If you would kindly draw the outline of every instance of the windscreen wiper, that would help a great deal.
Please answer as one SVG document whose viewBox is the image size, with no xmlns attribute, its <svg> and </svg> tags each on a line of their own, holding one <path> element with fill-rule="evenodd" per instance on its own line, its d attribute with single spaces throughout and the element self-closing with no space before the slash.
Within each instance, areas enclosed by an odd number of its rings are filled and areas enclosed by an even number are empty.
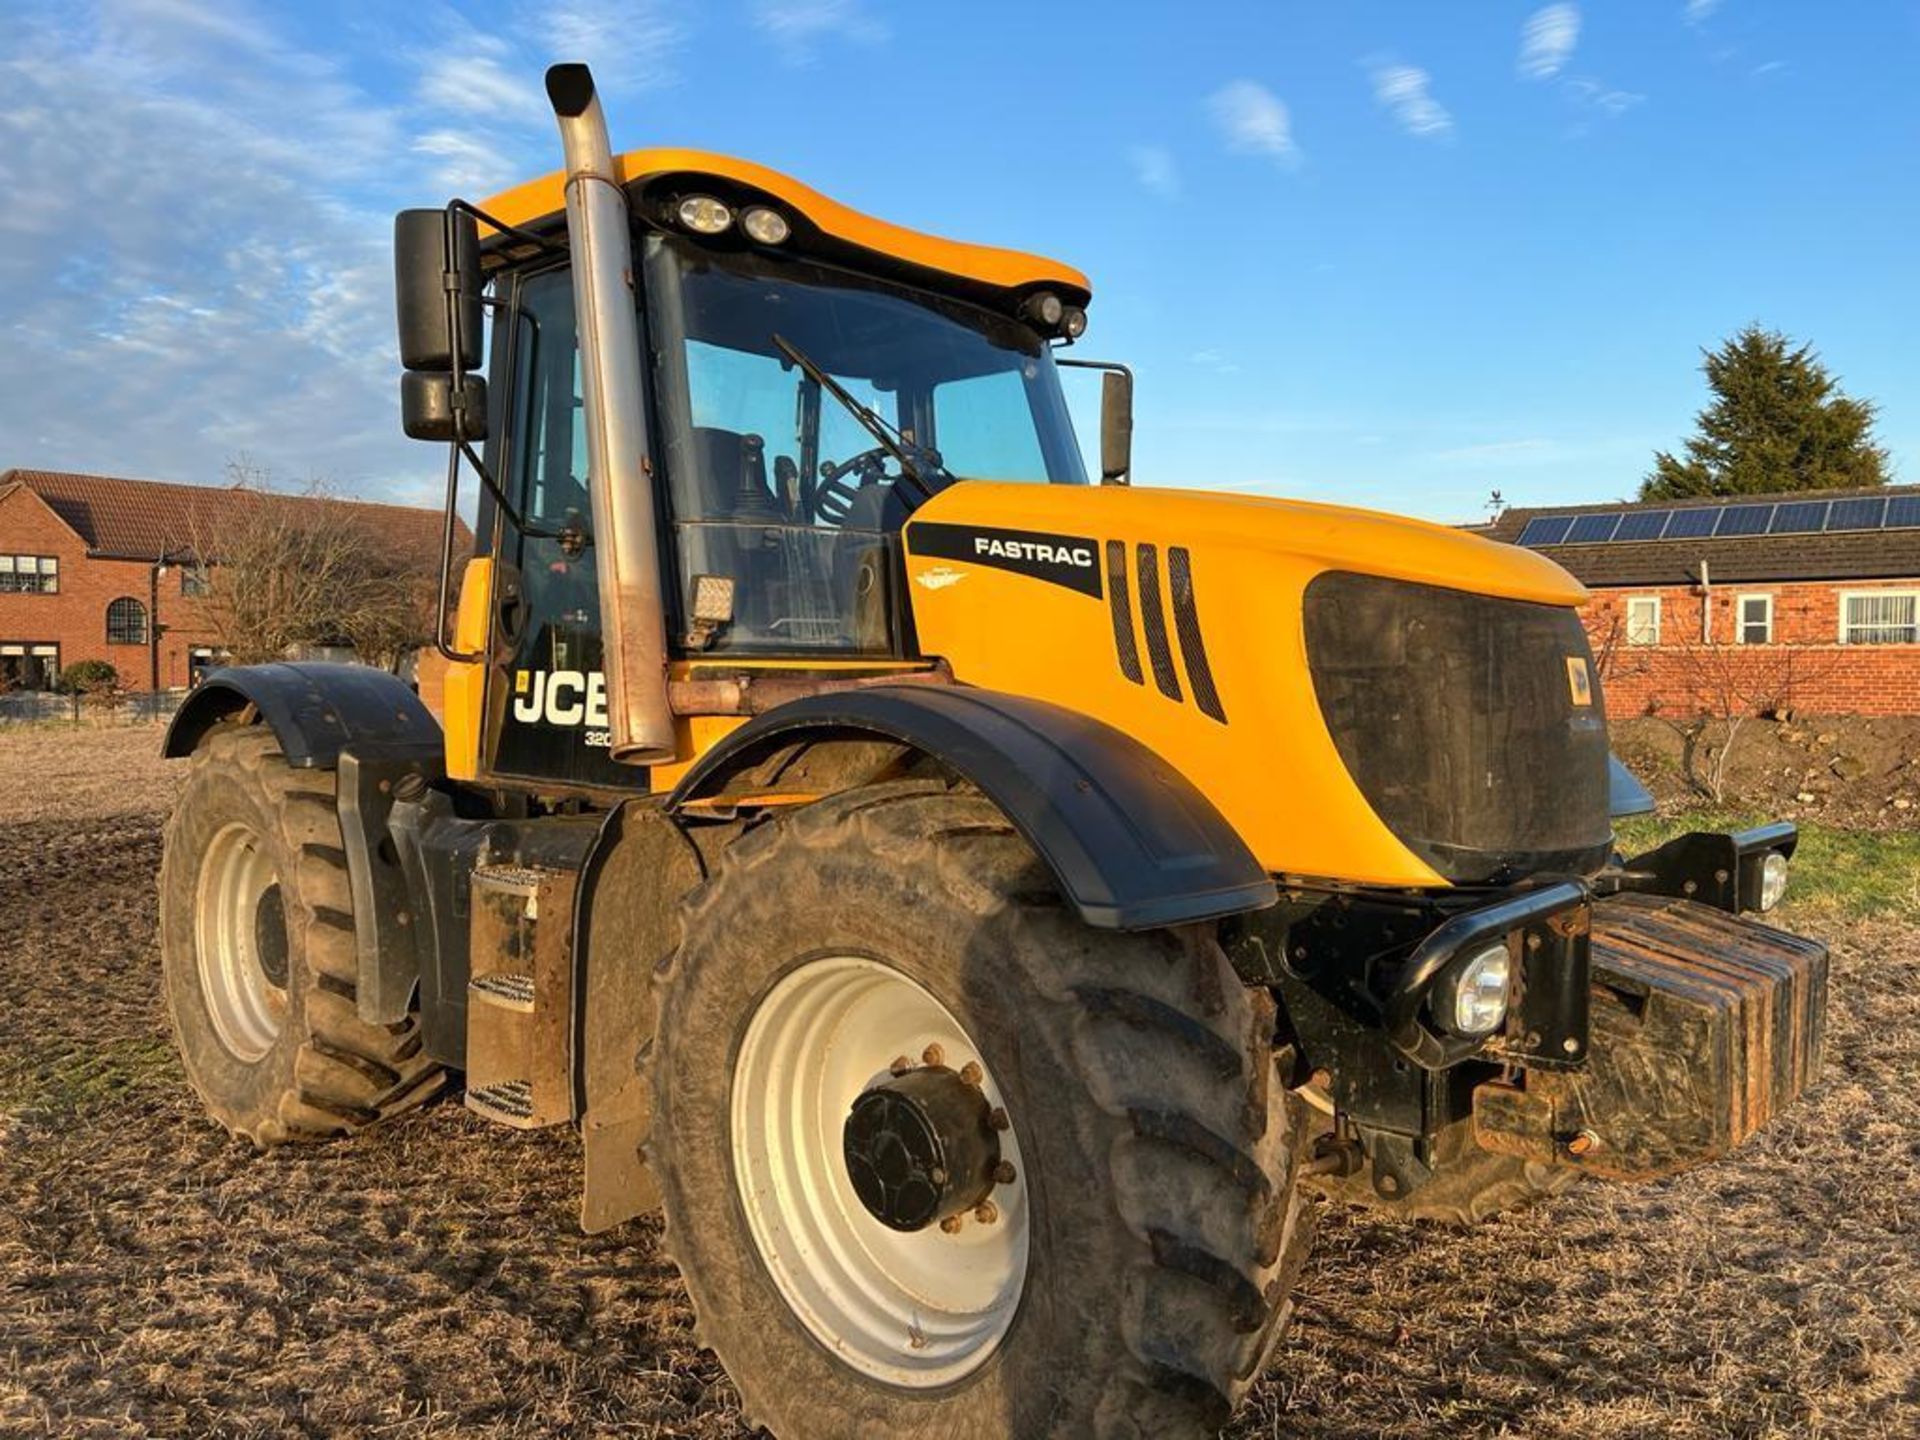
<svg viewBox="0 0 1920 1440">
<path fill-rule="evenodd" d="M 803 352 L 776 332 L 771 338 L 776 347 L 801 369 L 803 373 L 839 402 L 888 452 L 900 466 L 904 477 L 910 479 L 925 498 L 931 499 L 935 493 L 907 452 L 907 441 L 883 418 L 853 397 L 843 386 Z"/>
</svg>

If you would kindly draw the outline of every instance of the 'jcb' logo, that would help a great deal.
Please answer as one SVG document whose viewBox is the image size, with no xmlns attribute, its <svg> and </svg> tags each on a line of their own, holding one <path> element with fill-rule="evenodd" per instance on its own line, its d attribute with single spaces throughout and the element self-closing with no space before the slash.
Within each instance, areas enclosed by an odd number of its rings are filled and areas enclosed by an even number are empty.
<svg viewBox="0 0 1920 1440">
<path fill-rule="evenodd" d="M 604 730 L 608 725 L 605 678 L 602 672 L 551 671 L 523 671 L 514 672 L 513 717 L 520 722 Z"/>
</svg>

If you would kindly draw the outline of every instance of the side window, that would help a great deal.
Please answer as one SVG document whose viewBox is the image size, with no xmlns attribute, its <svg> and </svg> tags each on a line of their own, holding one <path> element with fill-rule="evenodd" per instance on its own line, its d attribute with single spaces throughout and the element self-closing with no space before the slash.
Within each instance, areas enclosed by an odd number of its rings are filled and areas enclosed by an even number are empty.
<svg viewBox="0 0 1920 1440">
<path fill-rule="evenodd" d="M 1046 482 L 1048 473 L 1024 379 L 1017 370 L 1001 370 L 938 384 L 933 391 L 935 443 L 950 473 L 971 479 Z"/>
</svg>

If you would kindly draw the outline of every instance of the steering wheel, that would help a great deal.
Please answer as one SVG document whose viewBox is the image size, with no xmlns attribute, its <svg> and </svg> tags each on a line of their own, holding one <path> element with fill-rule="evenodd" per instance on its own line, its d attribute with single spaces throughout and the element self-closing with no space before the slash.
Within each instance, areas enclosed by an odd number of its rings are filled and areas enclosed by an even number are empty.
<svg viewBox="0 0 1920 1440">
<path fill-rule="evenodd" d="M 877 446 L 839 462 L 822 462 L 819 479 L 813 490 L 813 507 L 816 517 L 835 526 L 844 524 L 850 513 L 855 498 L 862 489 L 885 479 L 885 465 L 891 454 L 886 447 Z"/>
</svg>

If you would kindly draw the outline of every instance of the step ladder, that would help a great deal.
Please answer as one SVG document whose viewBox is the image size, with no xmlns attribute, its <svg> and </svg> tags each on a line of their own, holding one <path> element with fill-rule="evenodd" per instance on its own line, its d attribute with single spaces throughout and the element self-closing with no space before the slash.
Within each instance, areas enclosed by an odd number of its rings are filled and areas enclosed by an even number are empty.
<svg viewBox="0 0 1920 1440">
<path fill-rule="evenodd" d="M 577 873 L 506 864 L 483 864 L 472 872 L 467 1031 L 467 1108 L 489 1120 L 512 1128 L 530 1130 L 573 1120 L 571 1004 L 573 907 Z"/>
</svg>

